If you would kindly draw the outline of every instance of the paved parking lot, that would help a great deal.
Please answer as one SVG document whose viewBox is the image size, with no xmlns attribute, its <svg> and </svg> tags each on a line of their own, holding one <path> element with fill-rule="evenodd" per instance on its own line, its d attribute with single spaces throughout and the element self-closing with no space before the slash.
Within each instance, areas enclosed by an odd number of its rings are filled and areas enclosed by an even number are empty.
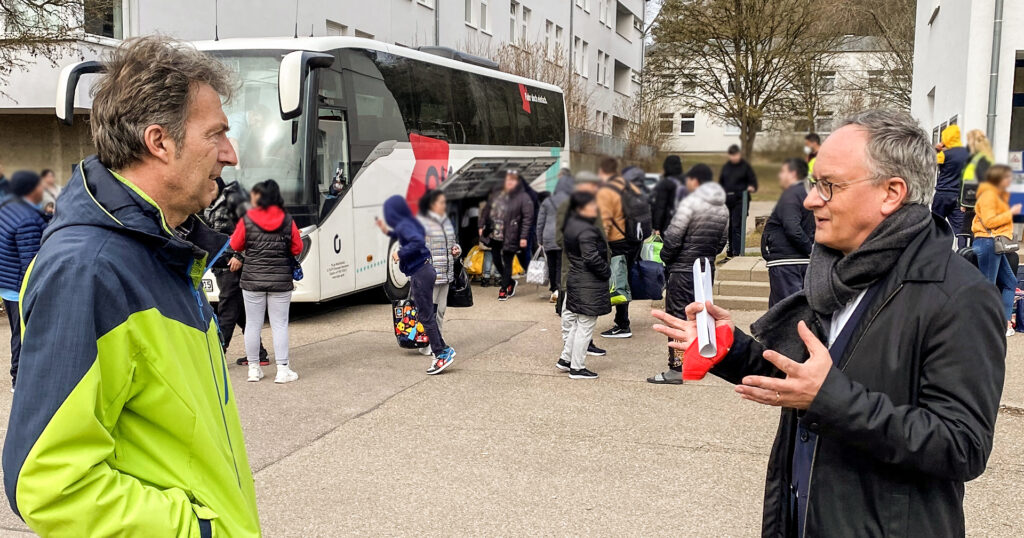
<svg viewBox="0 0 1024 538">
<path fill-rule="evenodd" d="M 648 329 L 652 322 L 646 302 L 633 308 L 634 339 L 598 342 L 609 349 L 608 356 L 587 361 L 602 377 L 595 381 L 571 381 L 553 368 L 560 345 L 559 322 L 547 301 L 525 285 L 511 302 L 498 303 L 493 288 L 475 290 L 477 307 L 449 310 L 445 337 L 459 351 L 454 367 L 441 376 L 426 377 L 427 359 L 398 349 L 391 331 L 390 309 L 371 293 L 317 307 L 299 306 L 292 315 L 292 361 L 302 378 L 293 384 L 246 383 L 244 367 L 231 367 L 256 482 L 261 518 L 266 536 L 407 535 L 456 535 L 753 536 L 759 534 L 763 481 L 768 452 L 778 418 L 777 411 L 739 400 L 726 383 L 713 379 L 682 386 L 651 386 L 643 378 L 664 368 L 663 338 Z M 968 485 L 966 502 L 970 536 L 1021 536 L 1024 532 L 1020 495 L 1024 482 L 1024 413 L 1010 409 L 1000 413 L 995 448 L 986 475 Z M 1004 403 L 1024 405 L 1024 334 L 1012 339 Z M 0 534 L 23 535 L 27 528 L 8 510 L 0 510 Z M 4 426 L 11 401 L 4 381 L 0 409 Z M 739 313 L 739 323 L 746 327 L 758 313 Z M 232 348 L 231 359 L 241 355 L 241 336 Z M 610 317 L 599 322 L 599 331 L 610 325 Z"/>
</svg>

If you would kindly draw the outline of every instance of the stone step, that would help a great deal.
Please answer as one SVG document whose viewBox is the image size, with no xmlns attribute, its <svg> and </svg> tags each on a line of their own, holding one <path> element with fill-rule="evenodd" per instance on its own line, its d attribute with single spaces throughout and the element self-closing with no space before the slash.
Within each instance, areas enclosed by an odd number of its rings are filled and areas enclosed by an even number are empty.
<svg viewBox="0 0 1024 538">
<path fill-rule="evenodd" d="M 753 281 L 732 281 L 723 280 L 715 282 L 714 291 L 715 296 L 749 297 L 754 298 L 768 298 L 770 293 L 770 287 L 767 282 Z"/>
<path fill-rule="evenodd" d="M 749 256 L 751 257 L 737 257 L 730 260 L 716 269 L 716 279 L 724 281 L 740 281 L 769 282 L 767 268 L 762 258 Z"/>
<path fill-rule="evenodd" d="M 728 310 L 741 311 L 753 311 L 764 312 L 768 310 L 768 298 L 752 297 L 720 296 L 715 296 L 715 304 Z"/>
</svg>

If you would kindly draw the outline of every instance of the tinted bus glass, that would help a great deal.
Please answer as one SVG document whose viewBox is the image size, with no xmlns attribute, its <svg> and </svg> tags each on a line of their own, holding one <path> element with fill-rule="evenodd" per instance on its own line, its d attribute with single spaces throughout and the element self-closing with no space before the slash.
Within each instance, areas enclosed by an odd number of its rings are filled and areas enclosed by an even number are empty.
<svg viewBox="0 0 1024 538">
<path fill-rule="evenodd" d="M 353 51 L 353 65 L 358 64 L 362 72 L 367 59 L 372 61 L 401 116 L 407 135 L 412 133 L 444 140 L 454 144 L 517 146 L 560 147 L 565 144 L 565 112 L 562 94 L 516 83 L 377 51 Z"/>
</svg>

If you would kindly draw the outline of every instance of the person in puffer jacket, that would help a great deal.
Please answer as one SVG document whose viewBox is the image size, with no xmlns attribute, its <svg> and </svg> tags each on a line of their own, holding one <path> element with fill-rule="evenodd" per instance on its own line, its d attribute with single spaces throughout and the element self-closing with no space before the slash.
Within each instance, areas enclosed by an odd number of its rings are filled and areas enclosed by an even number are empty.
<svg viewBox="0 0 1024 538">
<path fill-rule="evenodd" d="M 574 187 L 574 179 L 569 169 L 564 168 L 559 175 L 553 194 L 541 203 L 537 220 L 537 228 L 541 236 L 539 240 L 544 250 L 549 276 L 549 289 L 551 293 L 550 302 L 557 303 L 560 286 L 562 251 L 556 239 L 556 232 L 558 216 L 558 208 L 568 201 Z"/>
<path fill-rule="evenodd" d="M 689 193 L 680 203 L 669 225 L 663 235 L 664 243 L 661 256 L 668 272 L 666 291 L 666 312 L 685 319 L 685 307 L 694 301 L 694 284 L 693 263 L 699 259 L 706 259 L 714 276 L 714 259 L 726 246 L 729 229 L 729 211 L 726 205 L 726 194 L 721 185 L 712 181 L 713 175 L 710 168 L 702 164 L 697 164 L 687 173 L 686 182 Z M 669 347 L 669 370 L 648 378 L 648 382 L 656 384 L 682 384 L 682 364 L 680 356 Z"/>
<path fill-rule="evenodd" d="M 443 320 L 447 305 L 447 299 L 450 286 L 455 279 L 455 260 L 462 252 L 452 222 L 447 216 L 447 199 L 441 190 L 431 190 L 424 194 L 419 203 L 420 214 L 417 218 L 426 230 L 426 245 L 431 254 L 431 262 L 437 274 L 433 288 L 433 304 L 439 331 L 443 325 Z M 425 356 L 432 353 L 428 346 L 419 349 Z"/>
<path fill-rule="evenodd" d="M 410 278 L 410 296 L 417 308 L 418 318 L 428 336 L 433 359 L 427 371 L 428 375 L 439 374 L 452 364 L 456 353 L 454 349 L 445 343 L 433 309 L 429 306 L 433 300 L 433 290 L 438 275 L 432 264 L 432 254 L 426 243 L 426 231 L 422 223 L 414 217 L 406 200 L 401 196 L 393 195 L 384 202 L 383 209 L 385 220 L 376 219 L 376 223 L 382 232 L 398 242 L 400 249 L 394 254 L 400 270 Z"/>
<path fill-rule="evenodd" d="M 21 347 L 21 325 L 19 311 L 19 295 L 23 279 L 39 248 L 47 222 L 39 207 L 43 200 L 43 187 L 40 176 L 30 171 L 18 171 L 13 174 L 10 182 L 11 194 L 0 203 L 0 292 L 11 329 L 11 367 L 12 391 L 16 385 Z"/>
<path fill-rule="evenodd" d="M 301 235 L 292 218 L 283 209 L 283 199 L 277 182 L 271 179 L 255 185 L 251 192 L 252 209 L 239 221 L 230 242 L 231 249 L 245 255 L 240 281 L 246 314 L 244 337 L 249 372 L 248 382 L 258 382 L 264 375 L 259 360 L 261 332 L 265 315 L 269 314 L 277 368 L 275 383 L 288 383 L 298 379 L 298 374 L 290 368 L 288 326 L 291 297 L 294 288 L 293 273 L 296 258 L 303 250 Z"/>
</svg>

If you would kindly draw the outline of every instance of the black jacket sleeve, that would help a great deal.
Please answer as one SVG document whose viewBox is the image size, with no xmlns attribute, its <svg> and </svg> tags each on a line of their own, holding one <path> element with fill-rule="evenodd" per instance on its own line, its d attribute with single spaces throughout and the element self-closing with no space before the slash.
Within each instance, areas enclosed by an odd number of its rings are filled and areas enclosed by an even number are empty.
<svg viewBox="0 0 1024 538">
<path fill-rule="evenodd" d="M 747 162 L 746 171 L 746 180 L 748 187 L 753 187 L 755 191 L 759 188 L 758 184 L 758 180 L 755 172 L 752 166 Z"/>
<path fill-rule="evenodd" d="M 804 226 L 805 210 L 799 197 L 794 192 L 786 191 L 779 203 L 779 217 L 782 223 L 783 231 L 790 243 L 802 254 L 809 257 L 813 244 L 813 237 L 808 236 L 805 232 Z"/>
<path fill-rule="evenodd" d="M 675 183 L 670 179 L 666 177 L 661 179 L 655 187 L 654 192 L 654 198 L 652 210 L 652 220 L 653 228 L 658 231 L 663 232 L 668 225 L 671 214 L 671 205 L 675 200 Z"/>
<path fill-rule="evenodd" d="M 981 476 L 990 453 L 1005 371 L 1005 322 L 1000 310 L 991 306 L 999 304 L 996 288 L 985 282 L 960 289 L 932 319 L 932 324 L 919 330 L 924 331 L 917 401 L 915 405 L 896 405 L 887 394 L 877 392 L 849 378 L 837 367 L 831 370 L 802 420 L 812 430 L 824 435 L 841 437 L 843 442 L 861 449 L 883 462 L 950 480 L 967 481 Z"/>
<path fill-rule="evenodd" d="M 772 377 L 785 377 L 772 363 L 763 358 L 763 354 L 766 348 L 752 337 L 737 327 L 734 331 L 734 343 L 728 354 L 712 369 L 711 373 L 732 384 L 740 384 L 743 378 L 749 375 Z"/>
<path fill-rule="evenodd" d="M 589 271 L 602 280 L 607 280 L 611 278 L 611 273 L 609 261 L 601 254 L 606 250 L 602 248 L 601 243 L 603 240 L 595 229 L 584 233 L 579 236 L 579 243 L 580 253 L 585 265 Z"/>
</svg>

